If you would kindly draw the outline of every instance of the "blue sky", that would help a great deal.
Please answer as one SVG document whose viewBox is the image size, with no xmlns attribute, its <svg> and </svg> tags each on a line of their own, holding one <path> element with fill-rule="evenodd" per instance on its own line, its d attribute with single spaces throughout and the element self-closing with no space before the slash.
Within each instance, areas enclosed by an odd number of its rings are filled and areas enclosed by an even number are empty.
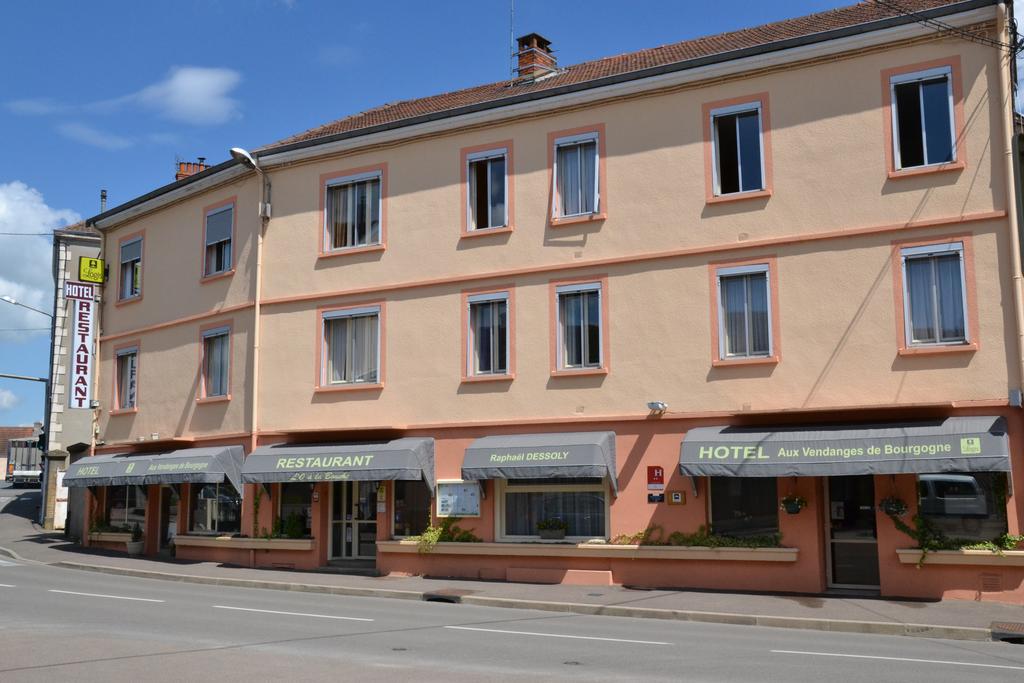
<svg viewBox="0 0 1024 683">
<path fill-rule="evenodd" d="M 342 116 L 391 101 L 432 94 L 502 79 L 509 74 L 509 0 L 392 0 L 385 2 L 290 0 L 179 0 L 175 2 L 91 2 L 9 2 L 0 9 L 0 196 L 0 232 L 38 233 L 98 213 L 99 190 L 107 188 L 111 207 L 173 180 L 174 162 L 204 156 L 212 163 L 224 161 L 231 146 L 257 147 Z M 845 4 L 842 0 L 733 0 L 727 3 L 698 0 L 515 0 L 515 35 L 538 31 L 552 41 L 559 63 L 569 64 L 813 12 Z M 47 310 L 53 305 L 48 238 L 0 235 L 0 293 Z M 46 376 L 49 343 L 45 317 L 0 301 L 0 372 Z M 43 415 L 42 385 L 0 380 L 0 424 L 27 424 Z"/>
</svg>

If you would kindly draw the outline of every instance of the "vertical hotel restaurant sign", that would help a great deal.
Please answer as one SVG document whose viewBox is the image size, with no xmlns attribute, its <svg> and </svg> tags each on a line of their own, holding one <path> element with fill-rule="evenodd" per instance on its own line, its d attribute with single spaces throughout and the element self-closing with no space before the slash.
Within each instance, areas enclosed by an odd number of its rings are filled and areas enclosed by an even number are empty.
<svg viewBox="0 0 1024 683">
<path fill-rule="evenodd" d="M 66 282 L 65 287 L 65 298 L 72 303 L 71 343 L 72 357 L 70 367 L 68 389 L 68 408 L 73 409 L 89 409 L 91 401 L 92 378 L 94 363 L 94 346 L 93 341 L 95 325 L 95 292 L 94 285 L 80 282 Z"/>
</svg>

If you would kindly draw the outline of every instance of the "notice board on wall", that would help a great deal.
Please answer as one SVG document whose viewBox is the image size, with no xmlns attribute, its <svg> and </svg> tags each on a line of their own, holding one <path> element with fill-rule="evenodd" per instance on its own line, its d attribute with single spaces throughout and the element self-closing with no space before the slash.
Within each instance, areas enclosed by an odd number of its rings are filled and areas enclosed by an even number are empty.
<svg viewBox="0 0 1024 683">
<path fill-rule="evenodd" d="M 480 517 L 480 486 L 478 481 L 450 481 L 450 482 L 437 482 L 437 517 Z"/>
</svg>

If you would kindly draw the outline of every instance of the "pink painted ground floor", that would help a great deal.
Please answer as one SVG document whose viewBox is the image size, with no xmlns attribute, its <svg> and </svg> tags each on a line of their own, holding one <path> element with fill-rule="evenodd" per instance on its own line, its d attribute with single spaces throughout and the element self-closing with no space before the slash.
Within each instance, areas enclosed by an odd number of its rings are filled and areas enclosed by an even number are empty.
<svg viewBox="0 0 1024 683">
<path fill-rule="evenodd" d="M 732 420 L 638 420 L 451 429 L 397 436 L 432 438 L 433 473 L 424 479 L 365 479 L 344 460 L 281 459 L 280 467 L 333 465 L 338 470 L 320 477 L 294 474 L 288 480 L 245 484 L 241 500 L 228 483 L 89 487 L 86 544 L 123 550 L 127 535 L 112 529 L 137 521 L 144 532 L 144 553 L 154 555 L 171 548 L 178 559 L 220 562 L 248 566 L 312 569 L 330 564 L 373 565 L 381 573 L 552 583 L 618 584 L 645 587 L 820 593 L 836 588 L 860 588 L 891 597 L 991 600 L 1024 604 L 1024 551 L 953 550 L 923 554 L 880 508 L 882 501 L 902 500 L 907 510 L 897 518 L 910 525 L 918 513 L 949 537 L 980 541 L 1006 533 L 1020 534 L 1024 508 L 1024 421 L 1015 409 L 960 410 L 931 408 L 882 414 L 857 411 L 797 416 L 761 415 Z M 882 420 L 942 422 L 945 418 L 982 415 L 1004 417 L 1011 471 L 863 474 L 855 468 L 830 476 L 685 476 L 680 470 L 680 444 L 689 429 L 727 422 L 751 425 L 841 424 L 849 428 Z M 604 477 L 583 469 L 559 477 L 556 461 L 547 477 L 465 479 L 469 451 L 481 437 L 529 437 L 543 445 L 543 435 L 614 432 L 614 470 Z M 423 544 L 415 539 L 429 524 L 440 525 L 439 513 L 455 513 L 462 540 Z M 568 450 L 530 446 L 520 459 L 570 458 Z M 317 434 L 319 442 L 382 441 L 372 435 Z M 564 539 L 545 539 L 538 526 L 564 527 Z M 300 440 L 287 434 L 265 439 L 260 448 Z M 799 498 L 802 505 L 788 511 L 779 504 Z M 491 455 L 502 468 L 513 456 Z M 713 538 L 693 537 L 699 532 L 714 532 Z"/>
</svg>

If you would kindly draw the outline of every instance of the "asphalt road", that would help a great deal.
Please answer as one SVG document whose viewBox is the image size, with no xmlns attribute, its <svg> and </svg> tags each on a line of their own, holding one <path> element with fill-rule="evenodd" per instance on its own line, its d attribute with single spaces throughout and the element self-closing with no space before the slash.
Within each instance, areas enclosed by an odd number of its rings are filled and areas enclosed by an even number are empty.
<svg viewBox="0 0 1024 683">
<path fill-rule="evenodd" d="M 400 600 L 320 595 L 170 582 L 93 573 L 14 561 L 0 556 L 0 681 L 220 680 L 235 681 L 342 679 L 480 681 L 537 679 L 739 681 L 901 681 L 1024 681 L 1024 646 L 996 643 L 980 643 L 577 615 Z M 19 493 L 0 488 L 0 508 Z"/>
</svg>

